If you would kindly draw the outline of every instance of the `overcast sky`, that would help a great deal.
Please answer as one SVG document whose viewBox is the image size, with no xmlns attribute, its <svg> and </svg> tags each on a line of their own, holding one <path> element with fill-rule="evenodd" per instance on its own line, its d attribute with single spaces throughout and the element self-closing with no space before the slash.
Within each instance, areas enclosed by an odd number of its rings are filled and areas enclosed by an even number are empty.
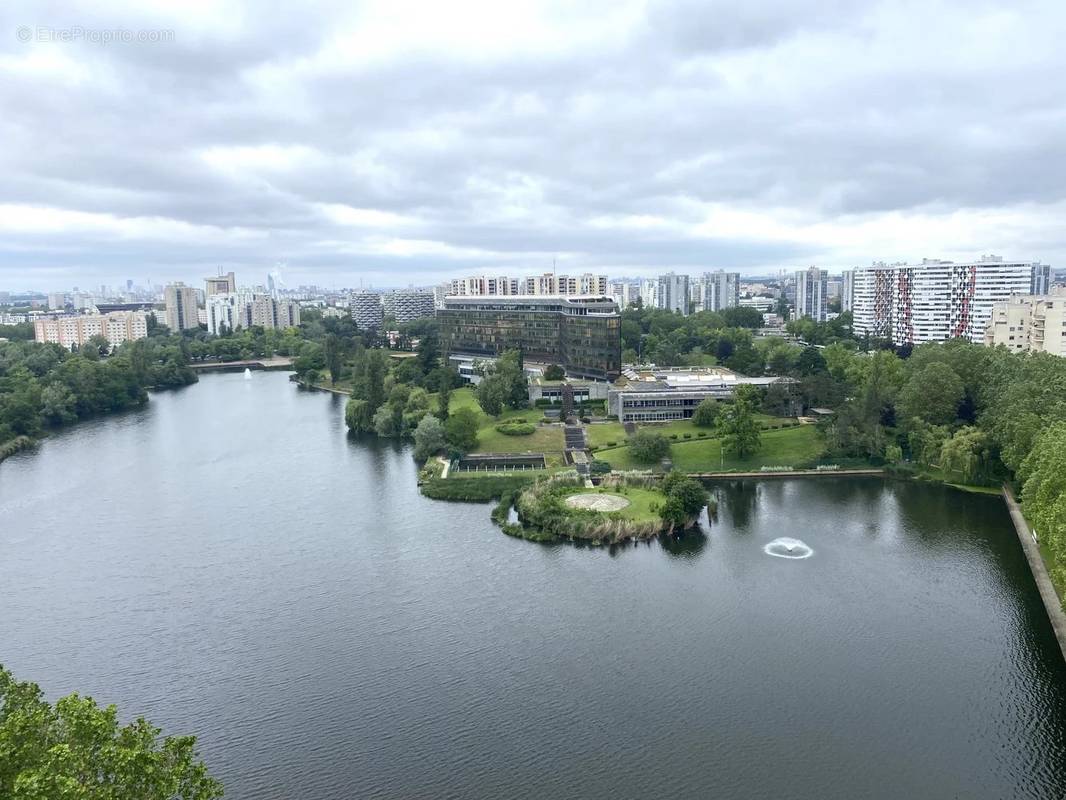
<svg viewBox="0 0 1066 800">
<path fill-rule="evenodd" d="M 5 2 L 0 16 L 0 289 L 61 288 L 125 281 L 196 280 L 224 265 L 243 283 L 260 282 L 281 261 L 285 282 L 344 286 L 425 284 L 480 271 L 549 271 L 605 271 L 613 276 L 726 267 L 754 273 L 817 264 L 833 268 L 926 257 L 966 258 L 992 252 L 1066 267 L 1066 3 L 1049 2 L 714 2 L 530 2 L 253 2 Z M 86 40 L 115 29 L 170 41 L 104 42 Z"/>
</svg>

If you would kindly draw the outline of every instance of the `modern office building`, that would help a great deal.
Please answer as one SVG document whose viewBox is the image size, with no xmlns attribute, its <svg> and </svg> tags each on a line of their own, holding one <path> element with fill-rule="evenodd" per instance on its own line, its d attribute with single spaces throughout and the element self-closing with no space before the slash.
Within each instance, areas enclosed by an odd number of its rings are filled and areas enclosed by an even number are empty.
<svg viewBox="0 0 1066 800">
<path fill-rule="evenodd" d="M 146 337 L 148 312 L 136 311 L 132 312 L 115 312 L 107 314 L 85 315 L 39 318 L 34 321 L 35 341 L 57 343 L 69 349 L 82 346 L 94 335 L 103 335 L 112 346 Z"/>
<path fill-rule="evenodd" d="M 441 349 L 447 355 L 493 358 L 510 349 L 521 349 L 527 360 L 548 364 L 558 363 L 572 376 L 613 381 L 621 372 L 620 316 L 613 300 L 606 296 L 526 296 L 447 297 L 445 307 L 437 312 L 440 330 Z"/>
<path fill-rule="evenodd" d="M 994 304 L 989 325 L 986 329 L 984 341 L 987 346 L 1004 346 L 1013 352 L 1045 352 L 1060 356 L 1066 356 L 1066 288 L 1058 288 L 1045 295 L 1015 295 L 1005 301 Z"/>
<path fill-rule="evenodd" d="M 713 272 L 705 272 L 697 282 L 693 299 L 697 311 L 717 311 L 738 306 L 740 297 L 740 273 L 717 270 Z"/>
<path fill-rule="evenodd" d="M 199 324 L 197 312 L 198 305 L 195 288 L 186 286 L 180 282 L 166 286 L 164 296 L 166 308 L 165 317 L 167 327 L 176 332 L 187 329 L 197 328 Z"/>
<path fill-rule="evenodd" d="M 420 318 L 433 316 L 435 312 L 434 296 L 431 292 L 420 290 L 395 290 L 386 293 L 380 297 L 384 315 L 393 317 L 397 323 L 406 323 Z"/>
<path fill-rule="evenodd" d="M 737 387 L 743 385 L 766 387 L 776 383 L 791 385 L 796 383 L 795 379 L 784 377 L 745 377 L 723 367 L 665 368 L 646 367 L 625 369 L 620 380 L 608 390 L 607 414 L 617 416 L 620 422 L 658 421 L 690 419 L 697 406 L 705 399 L 725 400 L 731 398 Z"/>
<path fill-rule="evenodd" d="M 808 317 L 818 322 L 826 322 L 827 306 L 827 271 L 813 266 L 806 270 L 800 270 L 795 273 L 795 318 Z"/>
<path fill-rule="evenodd" d="M 1046 265 L 1031 262 L 1007 261 L 997 256 L 985 256 L 980 261 L 958 263 L 949 261 L 925 259 L 919 264 L 874 264 L 869 268 L 856 269 L 854 274 L 853 329 L 856 334 L 889 339 L 897 345 L 944 341 L 954 338 L 964 338 L 976 343 L 983 343 L 995 304 L 1007 302 L 1012 295 L 1030 295 L 1047 274 Z"/>
<path fill-rule="evenodd" d="M 360 291 L 352 294 L 349 299 L 349 307 L 351 316 L 359 330 L 379 330 L 382 325 L 384 314 L 380 295 L 374 292 L 366 291 Z"/>
<path fill-rule="evenodd" d="M 672 273 L 659 276 L 657 286 L 656 307 L 685 315 L 688 313 L 689 301 L 689 276 Z"/>
<path fill-rule="evenodd" d="M 236 292 L 237 288 L 235 278 L 235 274 L 232 270 L 224 275 L 220 272 L 218 276 L 209 277 L 205 279 L 205 296 L 210 297 L 216 294 L 231 294 Z"/>
</svg>

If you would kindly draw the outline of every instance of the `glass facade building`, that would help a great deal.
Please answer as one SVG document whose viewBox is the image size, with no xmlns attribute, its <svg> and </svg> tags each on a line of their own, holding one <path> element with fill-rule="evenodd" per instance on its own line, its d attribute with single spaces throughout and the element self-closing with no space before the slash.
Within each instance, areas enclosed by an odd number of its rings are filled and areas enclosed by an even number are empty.
<svg viewBox="0 0 1066 800">
<path fill-rule="evenodd" d="M 464 355 L 494 358 L 509 349 L 521 349 L 528 361 L 559 364 L 572 376 L 612 381 L 620 375 L 621 367 L 620 315 L 612 298 L 600 296 L 488 296 L 472 297 L 452 296 L 444 298 L 444 307 L 437 311 L 442 349 L 446 355 Z"/>
</svg>

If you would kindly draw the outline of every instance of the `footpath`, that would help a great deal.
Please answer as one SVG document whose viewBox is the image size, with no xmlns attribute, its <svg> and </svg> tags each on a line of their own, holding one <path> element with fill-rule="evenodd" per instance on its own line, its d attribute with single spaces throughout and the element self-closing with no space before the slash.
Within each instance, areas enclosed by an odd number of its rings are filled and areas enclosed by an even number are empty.
<svg viewBox="0 0 1066 800">
<path fill-rule="evenodd" d="M 1036 539 L 1030 530 L 1012 491 L 1009 486 L 1003 485 L 1003 495 L 1011 515 L 1020 542 L 1027 559 L 1050 620 L 1064 658 L 1066 660 L 1066 616 L 1055 588 L 1049 576 Z"/>
</svg>

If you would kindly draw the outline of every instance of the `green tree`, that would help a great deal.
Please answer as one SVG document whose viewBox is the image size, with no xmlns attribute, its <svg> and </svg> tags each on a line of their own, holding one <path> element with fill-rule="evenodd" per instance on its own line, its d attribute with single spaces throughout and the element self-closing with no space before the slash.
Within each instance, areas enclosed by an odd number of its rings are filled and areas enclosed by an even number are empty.
<svg viewBox="0 0 1066 800">
<path fill-rule="evenodd" d="M 933 362 L 913 373 L 903 386 L 896 403 L 897 416 L 904 420 L 917 419 L 933 425 L 947 425 L 955 421 L 959 407 L 965 396 L 965 387 L 960 377 L 947 363 Z"/>
<path fill-rule="evenodd" d="M 761 446 L 760 426 L 754 410 L 758 401 L 758 392 L 751 385 L 743 385 L 736 388 L 733 402 L 720 414 L 717 423 L 717 432 L 722 441 L 723 451 L 739 458 L 743 458 L 759 450 Z"/>
<path fill-rule="evenodd" d="M 453 374 L 451 370 L 447 368 L 442 368 L 437 371 L 437 377 L 436 384 L 438 395 L 437 417 L 443 422 L 447 420 L 450 412 L 450 399 L 453 381 Z"/>
<path fill-rule="evenodd" d="M 449 445 L 460 452 L 469 452 L 477 447 L 479 422 L 477 413 L 469 408 L 461 408 L 451 414 L 445 423 L 446 438 Z"/>
<path fill-rule="evenodd" d="M 975 427 L 964 426 L 942 445 L 940 460 L 943 470 L 960 474 L 965 483 L 976 483 L 988 478 L 992 460 L 992 452 L 989 438 L 987 433 Z"/>
<path fill-rule="evenodd" d="M 330 376 L 331 385 L 335 385 L 340 375 L 343 364 L 343 356 L 342 345 L 339 337 L 335 334 L 330 333 L 325 338 L 323 344 L 323 355 L 326 369 L 328 369 Z"/>
<path fill-rule="evenodd" d="M 40 398 L 41 408 L 40 413 L 46 422 L 53 425 L 63 425 L 74 421 L 78 418 L 75 410 L 76 398 L 67 386 L 57 382 L 43 388 Z"/>
<path fill-rule="evenodd" d="M 504 377 L 495 373 L 491 373 L 482 378 L 475 390 L 475 396 L 481 409 L 487 414 L 497 417 L 502 411 L 509 392 Z"/>
<path fill-rule="evenodd" d="M 418 353 L 417 362 L 423 375 L 428 375 L 439 366 L 440 354 L 438 335 L 434 332 L 427 332 L 420 337 L 416 352 Z"/>
<path fill-rule="evenodd" d="M 713 427 L 715 424 L 720 413 L 721 408 L 720 404 L 717 400 L 710 398 L 704 398 L 698 405 L 694 411 L 692 419 L 692 423 L 697 426 L 704 427 Z"/>
<path fill-rule="evenodd" d="M 640 463 L 649 464 L 660 461 L 668 456 L 670 452 L 670 442 L 663 434 L 642 428 L 628 438 L 628 448 L 633 459 Z"/>
<path fill-rule="evenodd" d="M 708 503 L 708 492 L 700 482 L 675 470 L 671 470 L 664 478 L 660 489 L 669 497 L 676 497 L 680 502 L 680 506 L 685 515 L 689 519 L 696 517 Z"/>
<path fill-rule="evenodd" d="M 195 736 L 159 738 L 161 731 L 142 718 L 120 727 L 115 706 L 101 708 L 90 698 L 72 694 L 57 701 L 54 707 L 45 701 L 37 684 L 16 681 L 7 670 L 0 667 L 0 797 L 16 800 L 206 800 L 222 797 L 222 785 L 208 775 L 195 750 Z"/>
<path fill-rule="evenodd" d="M 1066 582 L 1066 421 L 1060 420 L 1049 426 L 1037 436 L 1031 450 L 1019 470 L 1019 476 L 1024 482 L 1022 496 L 1026 512 L 1042 542 L 1046 544 L 1053 557 L 1055 577 L 1060 581 Z"/>
<path fill-rule="evenodd" d="M 552 364 L 547 367 L 544 372 L 544 379 L 551 381 L 562 381 L 565 377 L 565 372 L 562 366 L 556 364 Z"/>
<path fill-rule="evenodd" d="M 414 432 L 414 438 L 415 444 L 414 455 L 417 461 L 424 461 L 437 452 L 445 448 L 447 444 L 445 427 L 437 417 L 427 413 L 418 424 Z"/>
</svg>

